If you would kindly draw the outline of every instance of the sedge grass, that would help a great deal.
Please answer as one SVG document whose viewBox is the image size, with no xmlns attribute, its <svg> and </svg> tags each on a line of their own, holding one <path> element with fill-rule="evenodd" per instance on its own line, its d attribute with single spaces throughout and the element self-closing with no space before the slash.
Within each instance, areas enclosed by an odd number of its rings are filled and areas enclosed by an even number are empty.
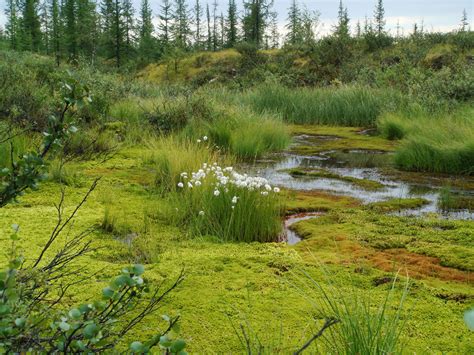
<svg viewBox="0 0 474 355">
<path fill-rule="evenodd" d="M 176 192 L 169 197 L 176 208 L 176 215 L 171 218 L 181 225 L 187 225 L 192 235 L 199 236 L 216 236 L 222 241 L 245 242 L 267 242 L 276 241 L 281 232 L 281 220 L 282 204 L 278 189 L 270 186 L 264 179 L 250 177 L 233 172 L 231 167 L 222 168 L 217 165 L 211 165 L 206 163 L 197 172 L 188 174 L 183 172 Z"/>
<path fill-rule="evenodd" d="M 397 354 L 402 353 L 404 346 L 402 339 L 402 332 L 405 324 L 404 317 L 404 307 L 409 291 L 409 283 L 408 278 L 403 286 L 399 285 L 400 281 L 398 274 L 393 277 L 385 294 L 371 295 L 353 286 L 349 288 L 336 284 L 327 272 L 323 270 L 326 275 L 324 285 L 315 279 L 305 271 L 295 279 L 294 285 L 301 294 L 311 302 L 322 318 L 339 320 L 339 323 L 327 329 L 323 334 L 322 341 L 327 353 L 354 355 L 363 354 Z"/>
<path fill-rule="evenodd" d="M 389 89 L 384 90 L 361 87 L 356 87 L 297 89 L 290 89 L 277 84 L 267 84 L 248 93 L 247 100 L 253 109 L 260 113 L 265 112 L 271 112 L 279 114 L 287 122 L 299 124 L 315 124 L 365 127 L 374 126 L 378 116 L 386 110 L 392 110 L 402 105 L 403 101 L 400 94 Z"/>
<path fill-rule="evenodd" d="M 474 174 L 474 109 L 467 107 L 450 114 L 432 116 L 425 113 L 413 115 L 405 114 L 393 115 L 395 114 L 385 115 L 378 122 L 380 131 L 388 138 L 403 138 L 401 146 L 397 149 L 394 159 L 396 166 L 402 170 L 470 175 Z"/>
</svg>

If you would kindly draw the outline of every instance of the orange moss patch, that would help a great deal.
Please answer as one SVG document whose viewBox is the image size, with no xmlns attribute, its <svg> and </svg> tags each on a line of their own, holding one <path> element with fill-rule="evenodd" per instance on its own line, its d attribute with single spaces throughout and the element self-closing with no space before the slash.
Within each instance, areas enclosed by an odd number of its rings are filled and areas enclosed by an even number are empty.
<svg viewBox="0 0 474 355">
<path fill-rule="evenodd" d="M 343 234 L 338 234 L 329 238 L 325 235 L 310 238 L 306 243 L 301 243 L 301 247 L 310 253 L 316 252 L 319 259 L 320 256 L 319 251 L 323 252 L 321 260 L 330 263 L 337 263 L 345 265 L 354 264 L 369 264 L 384 271 L 391 272 L 401 270 L 404 274 L 405 270 L 409 276 L 416 279 L 431 278 L 435 278 L 446 281 L 453 281 L 474 284 L 474 274 L 456 269 L 440 265 L 440 259 L 407 251 L 405 248 L 389 249 L 381 251 L 373 248 L 363 246 L 357 242 L 349 239 Z M 326 253 L 331 250 L 331 256 Z"/>
<path fill-rule="evenodd" d="M 377 251 L 373 254 L 369 256 L 371 263 L 378 268 L 387 271 L 392 271 L 394 267 L 399 268 L 406 269 L 409 275 L 414 278 L 432 277 L 447 281 L 452 281 L 465 282 L 474 284 L 474 274 L 456 269 L 440 265 L 440 259 L 410 252 L 404 249 L 390 249 L 383 251 Z"/>
</svg>

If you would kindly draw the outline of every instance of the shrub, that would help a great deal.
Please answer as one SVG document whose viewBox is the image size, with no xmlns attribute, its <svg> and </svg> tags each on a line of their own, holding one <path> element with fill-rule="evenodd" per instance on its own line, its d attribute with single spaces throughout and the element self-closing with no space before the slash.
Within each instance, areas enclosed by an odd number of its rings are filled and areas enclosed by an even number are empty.
<svg viewBox="0 0 474 355">
<path fill-rule="evenodd" d="M 254 241 L 265 242 L 276 241 L 281 231 L 281 224 L 280 215 L 282 210 L 277 188 L 272 188 L 265 179 L 238 174 L 231 167 L 223 168 L 216 164 L 205 164 L 198 171 L 190 173 L 182 172 L 180 181 L 177 185 L 179 190 L 170 198 L 175 201 L 176 211 L 175 220 L 179 223 L 183 223 L 189 226 L 192 234 L 197 235 L 211 235 L 216 236 L 225 241 L 250 242 Z"/>
</svg>

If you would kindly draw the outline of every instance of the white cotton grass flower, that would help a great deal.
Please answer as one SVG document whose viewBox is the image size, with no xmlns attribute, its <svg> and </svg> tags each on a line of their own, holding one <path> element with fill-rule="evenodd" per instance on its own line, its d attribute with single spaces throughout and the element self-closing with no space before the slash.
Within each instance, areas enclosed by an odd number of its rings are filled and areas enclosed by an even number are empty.
<svg viewBox="0 0 474 355">
<path fill-rule="evenodd" d="M 193 188 L 193 184 L 190 182 L 188 182 L 188 186 L 189 188 Z"/>
<path fill-rule="evenodd" d="M 239 197 L 235 196 L 233 197 L 231 202 L 233 203 L 231 204 L 236 204 L 238 200 L 238 198 Z"/>
<path fill-rule="evenodd" d="M 181 182 L 180 182 L 176 185 L 180 188 L 183 188 L 184 186 L 185 185 Z"/>
<path fill-rule="evenodd" d="M 198 216 L 204 216 L 205 214 L 206 213 L 202 210 L 201 211 L 200 210 L 198 214 L 200 215 Z"/>
<path fill-rule="evenodd" d="M 261 195 L 266 196 L 268 195 L 268 191 L 263 191 L 262 190 Z"/>
<path fill-rule="evenodd" d="M 201 184 L 201 181 L 197 180 L 196 182 L 195 180 L 195 186 L 201 186 L 202 182 Z"/>
<path fill-rule="evenodd" d="M 220 191 L 219 190 L 215 190 L 213 194 L 215 195 L 213 196 L 217 196 L 216 197 L 220 195 Z"/>
<path fill-rule="evenodd" d="M 275 186 L 273 190 L 275 193 L 279 193 L 280 192 L 280 188 L 276 187 Z"/>
<path fill-rule="evenodd" d="M 201 139 L 197 139 L 197 143 L 201 143 Z"/>
<path fill-rule="evenodd" d="M 203 138 L 203 141 L 207 141 L 208 139 L 208 137 L 207 136 L 203 136 L 202 140 Z"/>
</svg>

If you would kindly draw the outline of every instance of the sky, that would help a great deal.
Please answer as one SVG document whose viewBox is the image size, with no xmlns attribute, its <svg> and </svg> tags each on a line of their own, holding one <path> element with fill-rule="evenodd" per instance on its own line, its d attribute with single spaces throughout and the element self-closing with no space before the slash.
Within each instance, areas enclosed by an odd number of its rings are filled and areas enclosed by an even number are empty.
<svg viewBox="0 0 474 355">
<path fill-rule="evenodd" d="M 423 21 L 425 29 L 429 31 L 439 31 L 443 32 L 450 31 L 459 27 L 463 9 L 466 9 L 471 28 L 474 28 L 473 22 L 474 0 L 384 0 L 385 12 L 387 27 L 391 32 L 395 34 L 398 21 L 402 30 L 405 34 L 411 31 L 415 22 L 419 24 Z M 320 35 L 330 32 L 336 21 L 339 0 L 299 0 L 299 4 L 305 4 L 309 10 L 317 10 L 320 14 L 320 24 L 319 31 Z M 353 29 L 358 19 L 363 23 L 365 16 L 372 17 L 376 0 L 346 0 L 342 2 L 347 6 Z M 279 26 L 283 32 L 288 7 L 292 0 L 274 0 L 274 9 L 279 15 Z M 6 20 L 3 9 L 5 8 L 6 0 L 0 0 L 0 26 L 4 27 Z M 149 0 L 155 15 L 159 12 L 161 0 Z M 221 11 L 225 12 L 227 0 L 218 0 Z M 133 0 L 136 8 L 139 8 L 140 0 Z M 237 0 L 239 11 L 242 7 L 242 2 Z M 188 0 L 191 7 L 194 0 Z M 206 0 L 201 0 L 201 4 L 205 4 Z M 210 4 L 214 0 L 209 0 Z"/>
</svg>

